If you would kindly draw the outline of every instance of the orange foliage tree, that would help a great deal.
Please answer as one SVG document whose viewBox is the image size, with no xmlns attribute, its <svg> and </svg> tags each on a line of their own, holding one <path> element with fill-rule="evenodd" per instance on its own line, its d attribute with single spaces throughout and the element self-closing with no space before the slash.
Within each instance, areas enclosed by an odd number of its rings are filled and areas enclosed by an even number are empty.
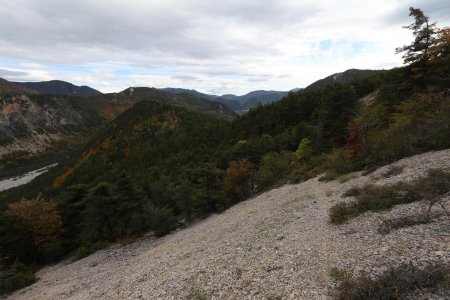
<svg viewBox="0 0 450 300">
<path fill-rule="evenodd" d="M 55 205 L 45 200 L 40 195 L 34 199 L 28 200 L 24 199 L 18 202 L 13 203 L 8 206 L 8 212 L 15 217 L 17 227 L 30 231 L 33 238 L 33 242 L 38 249 L 43 252 L 49 251 L 51 247 L 54 247 L 63 230 L 63 224 L 62 219 L 55 207 Z"/>
<path fill-rule="evenodd" d="M 60 188 L 65 182 L 74 172 L 74 168 L 72 167 L 68 167 L 64 172 L 64 173 L 54 179 L 53 184 L 52 183 L 53 188 Z"/>
<path fill-rule="evenodd" d="M 238 201 L 244 199 L 248 197 L 252 194 L 253 190 L 253 179 L 254 171 L 253 164 L 247 159 L 243 159 L 236 161 L 231 161 L 225 173 L 224 180 L 224 188 L 226 192 L 233 200 Z"/>
</svg>

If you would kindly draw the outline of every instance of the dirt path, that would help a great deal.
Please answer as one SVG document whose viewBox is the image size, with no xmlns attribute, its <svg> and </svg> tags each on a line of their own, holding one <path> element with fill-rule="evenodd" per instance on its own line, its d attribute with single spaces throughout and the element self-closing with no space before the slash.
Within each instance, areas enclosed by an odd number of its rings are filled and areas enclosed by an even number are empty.
<svg viewBox="0 0 450 300">
<path fill-rule="evenodd" d="M 383 168 L 368 176 L 354 178 L 342 184 L 336 182 L 322 183 L 315 178 L 300 184 L 283 186 L 241 203 L 218 215 L 214 215 L 190 228 L 184 229 L 158 240 L 149 238 L 123 247 L 114 246 L 76 262 L 56 265 L 44 268 L 37 274 L 41 279 L 35 284 L 12 295 L 10 299 L 195 299 L 195 295 L 204 295 L 214 299 L 265 299 L 279 296 L 283 299 L 328 299 L 334 290 L 334 283 L 329 274 L 331 267 L 344 268 L 357 273 L 363 269 L 373 274 L 379 274 L 388 267 L 410 259 L 420 266 L 434 260 L 450 261 L 450 223 L 447 217 L 440 217 L 430 224 L 407 227 L 386 235 L 378 234 L 377 229 L 381 214 L 367 213 L 344 225 L 336 226 L 328 223 L 328 209 L 342 199 L 341 194 L 351 186 L 359 186 L 367 182 L 382 184 L 415 178 L 431 167 L 450 168 L 450 149 L 412 157 L 395 163 L 405 167 L 401 174 L 385 179 L 378 179 L 388 167 Z M 386 217 L 420 211 L 424 207 L 421 203 L 400 206 L 381 216 Z"/>
</svg>

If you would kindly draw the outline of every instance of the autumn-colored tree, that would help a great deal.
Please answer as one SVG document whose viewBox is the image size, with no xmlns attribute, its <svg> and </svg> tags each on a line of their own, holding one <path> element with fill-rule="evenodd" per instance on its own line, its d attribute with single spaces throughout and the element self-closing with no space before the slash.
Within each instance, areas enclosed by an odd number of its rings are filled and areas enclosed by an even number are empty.
<svg viewBox="0 0 450 300">
<path fill-rule="evenodd" d="M 352 119 L 349 123 L 349 130 L 348 134 L 346 138 L 347 151 L 350 157 L 353 158 L 358 157 L 361 153 L 363 145 L 363 137 L 360 129 L 357 124 L 355 119 Z"/>
<path fill-rule="evenodd" d="M 450 27 L 445 27 L 441 29 L 438 29 L 436 34 L 437 36 L 435 40 L 435 44 L 433 46 L 430 50 L 431 53 L 433 58 L 446 58 L 450 56 Z"/>
<path fill-rule="evenodd" d="M 53 188 L 60 188 L 73 173 L 74 173 L 75 169 L 72 167 L 68 167 L 64 172 L 64 173 L 57 177 L 55 179 L 53 182 Z"/>
<path fill-rule="evenodd" d="M 63 224 L 61 216 L 56 209 L 54 204 L 44 200 L 40 194 L 36 198 L 29 200 L 24 199 L 18 202 L 13 203 L 8 206 L 8 212 L 15 217 L 17 227 L 27 230 L 32 234 L 34 244 L 41 252 L 45 253 L 51 251 L 57 241 L 63 230 Z"/>
<path fill-rule="evenodd" d="M 253 190 L 253 177 L 254 171 L 253 164 L 247 159 L 243 159 L 236 161 L 231 161 L 225 173 L 224 180 L 224 188 L 227 193 L 233 200 L 238 201 L 244 199 L 248 197 L 252 194 Z"/>
<path fill-rule="evenodd" d="M 448 88 L 450 85 L 450 27 L 446 27 L 438 30 L 437 33 L 436 42 L 430 50 L 431 62 L 430 62 L 432 74 L 433 78 L 443 86 Z"/>
</svg>

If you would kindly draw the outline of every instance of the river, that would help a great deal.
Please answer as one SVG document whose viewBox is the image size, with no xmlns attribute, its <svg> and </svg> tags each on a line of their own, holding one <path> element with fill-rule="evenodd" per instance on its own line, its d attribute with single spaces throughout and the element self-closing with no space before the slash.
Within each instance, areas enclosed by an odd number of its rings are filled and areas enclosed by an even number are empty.
<svg viewBox="0 0 450 300">
<path fill-rule="evenodd" d="M 28 172 L 23 175 L 9 178 L 0 181 L 0 191 L 2 191 L 22 185 L 26 184 L 30 182 L 36 178 L 38 176 L 46 172 L 50 168 L 57 165 L 58 164 L 53 164 L 39 169 Z"/>
</svg>

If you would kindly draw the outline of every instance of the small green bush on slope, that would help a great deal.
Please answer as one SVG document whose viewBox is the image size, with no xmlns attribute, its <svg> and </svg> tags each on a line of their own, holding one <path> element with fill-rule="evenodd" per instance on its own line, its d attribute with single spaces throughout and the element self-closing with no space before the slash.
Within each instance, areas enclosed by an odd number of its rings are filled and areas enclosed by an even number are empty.
<svg viewBox="0 0 450 300">
<path fill-rule="evenodd" d="M 340 281 L 335 299 L 340 300 L 358 300 L 362 299 L 369 300 L 402 299 L 407 295 L 428 288 L 439 286 L 443 289 L 450 290 L 450 265 L 437 263 L 422 269 L 419 269 L 412 266 L 403 264 L 396 268 L 391 268 L 379 277 L 373 278 L 365 274 L 356 278 L 352 278 L 347 276 L 343 276 Z"/>
<path fill-rule="evenodd" d="M 408 203 L 424 199 L 430 201 L 434 201 L 450 191 L 450 173 L 437 170 L 430 170 L 427 176 L 418 179 L 411 183 L 401 183 L 385 186 L 377 186 L 369 185 L 362 188 L 356 194 L 356 201 L 348 203 L 342 202 L 335 205 L 330 209 L 329 215 L 331 223 L 340 224 L 367 211 L 380 211 L 389 209 L 396 205 Z"/>
</svg>

